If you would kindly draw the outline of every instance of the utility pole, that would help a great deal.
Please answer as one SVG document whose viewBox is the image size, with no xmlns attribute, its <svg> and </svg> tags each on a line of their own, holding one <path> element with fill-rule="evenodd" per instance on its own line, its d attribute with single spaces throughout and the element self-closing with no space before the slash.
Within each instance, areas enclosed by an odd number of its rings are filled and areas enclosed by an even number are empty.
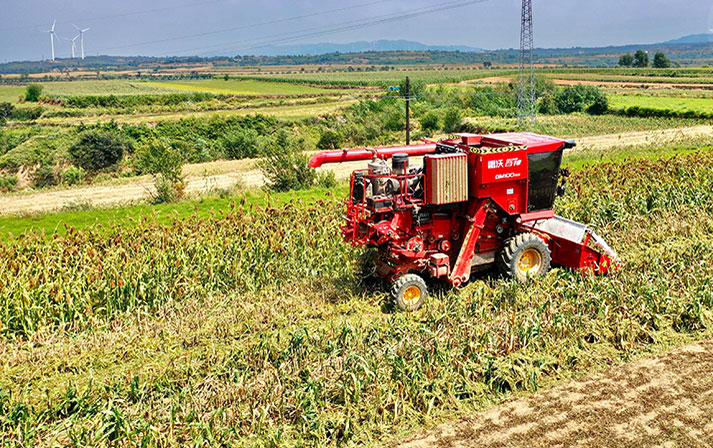
<svg viewBox="0 0 713 448">
<path fill-rule="evenodd" d="M 407 75 L 405 86 L 405 95 L 406 125 L 406 145 L 410 145 L 410 79 Z"/>
<path fill-rule="evenodd" d="M 520 126 L 531 124 L 535 121 L 536 113 L 536 98 L 534 68 L 534 38 L 532 12 L 532 0 L 522 0 L 521 28 L 520 43 L 520 67 L 517 98 L 517 111 L 518 123 Z"/>
</svg>

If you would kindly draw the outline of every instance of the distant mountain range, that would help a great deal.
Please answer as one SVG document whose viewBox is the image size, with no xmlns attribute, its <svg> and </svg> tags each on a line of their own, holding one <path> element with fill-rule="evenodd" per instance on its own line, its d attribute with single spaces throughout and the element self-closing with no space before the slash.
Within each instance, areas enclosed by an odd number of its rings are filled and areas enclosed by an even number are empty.
<svg viewBox="0 0 713 448">
<path fill-rule="evenodd" d="M 698 34 L 688 35 L 677 39 L 664 42 L 664 44 L 691 44 L 708 43 L 713 42 L 713 33 L 708 33 L 704 34 Z"/>
<path fill-rule="evenodd" d="M 478 52 L 483 51 L 483 49 L 468 46 L 454 45 L 429 45 L 413 41 L 403 40 L 378 40 L 376 41 L 363 41 L 347 43 L 325 43 L 305 44 L 278 46 L 267 46 L 256 48 L 252 51 L 245 53 L 250 55 L 273 56 L 316 55 L 331 53 L 351 53 L 373 51 L 445 51 Z"/>
</svg>

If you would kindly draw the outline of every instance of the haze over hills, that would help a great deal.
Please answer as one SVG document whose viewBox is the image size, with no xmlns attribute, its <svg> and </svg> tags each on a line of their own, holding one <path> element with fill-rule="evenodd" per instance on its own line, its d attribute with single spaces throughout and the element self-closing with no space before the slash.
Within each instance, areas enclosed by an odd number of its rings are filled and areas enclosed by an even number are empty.
<svg viewBox="0 0 713 448">
<path fill-rule="evenodd" d="M 372 51 L 450 51 L 473 52 L 483 51 L 483 49 L 468 46 L 456 45 L 430 45 L 408 40 L 378 40 L 376 41 L 362 41 L 346 43 L 326 43 L 303 44 L 279 46 L 268 46 L 260 47 L 246 53 L 250 55 L 269 56 L 319 55 L 329 53 L 348 53 Z"/>
<path fill-rule="evenodd" d="M 707 33 L 703 34 L 694 34 L 681 37 L 677 39 L 664 42 L 666 44 L 689 44 L 706 43 L 713 42 L 713 33 Z"/>
<path fill-rule="evenodd" d="M 126 70 L 164 65 L 212 63 L 221 66 L 320 65 L 387 65 L 391 66 L 428 64 L 447 65 L 480 65 L 486 63 L 497 66 L 511 66 L 519 62 L 519 49 L 486 50 L 468 46 L 454 45 L 430 45 L 408 40 L 379 40 L 336 44 L 325 43 L 262 47 L 247 54 L 161 57 L 153 56 L 88 56 L 86 60 L 65 58 L 59 58 L 55 61 L 23 61 L 0 63 L 0 75 L 14 73 L 38 73 L 51 71 L 87 69 L 109 71 Z M 675 63 L 685 66 L 713 65 L 713 34 L 698 34 L 685 36 L 671 41 L 652 44 L 633 44 L 617 46 L 597 47 L 535 48 L 535 57 L 538 64 L 545 64 L 575 67 L 615 67 L 621 54 L 634 52 L 641 49 L 651 52 L 662 51 Z"/>
</svg>

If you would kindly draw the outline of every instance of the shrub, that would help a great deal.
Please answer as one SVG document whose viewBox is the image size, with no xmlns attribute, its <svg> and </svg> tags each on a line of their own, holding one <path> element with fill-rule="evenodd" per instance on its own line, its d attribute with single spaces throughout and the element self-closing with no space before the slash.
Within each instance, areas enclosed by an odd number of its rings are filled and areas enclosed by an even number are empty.
<svg viewBox="0 0 713 448">
<path fill-rule="evenodd" d="M 80 183 L 84 180 L 86 176 L 86 172 L 82 168 L 78 167 L 72 166 L 63 171 L 61 175 L 62 183 L 69 185 L 75 185 Z"/>
<path fill-rule="evenodd" d="M 180 150 L 165 139 L 156 139 L 143 146 L 137 154 L 135 165 L 140 172 L 151 174 L 154 178 L 156 191 L 152 198 L 152 203 L 160 203 L 173 202 L 181 198 L 183 195 L 185 185 L 183 179 L 182 172 L 182 168 L 184 160 Z"/>
<path fill-rule="evenodd" d="M 341 133 L 335 130 L 330 129 L 326 129 L 321 135 L 317 144 L 317 148 L 322 149 L 335 149 L 340 148 L 343 143 L 344 139 Z"/>
<path fill-rule="evenodd" d="M 278 134 L 276 142 L 264 147 L 265 158 L 258 162 L 258 166 L 268 181 L 268 188 L 275 191 L 284 191 L 304 189 L 314 186 L 318 179 L 316 171 L 308 166 L 308 157 L 303 151 L 302 146 L 293 140 L 285 130 L 281 130 Z"/>
<path fill-rule="evenodd" d="M 30 121 L 38 119 L 42 114 L 44 110 L 41 106 L 35 106 L 33 107 L 24 107 L 14 108 L 12 115 L 12 118 L 19 121 Z"/>
<path fill-rule="evenodd" d="M 233 159 L 238 159 L 255 157 L 258 155 L 259 135 L 257 131 L 253 129 L 241 129 L 229 133 L 221 139 L 221 145 L 226 156 Z"/>
<path fill-rule="evenodd" d="M 583 111 L 596 102 L 599 102 L 600 106 L 606 103 L 608 107 L 606 97 L 597 86 L 575 85 L 566 88 L 559 92 L 555 96 L 555 104 L 559 113 L 567 114 L 575 112 L 579 112 Z"/>
<path fill-rule="evenodd" d="M 547 93 L 541 96 L 538 102 L 538 112 L 543 114 L 552 115 L 557 114 L 557 106 L 555 100 L 555 95 Z"/>
<path fill-rule="evenodd" d="M 25 94 L 25 100 L 29 102 L 37 102 L 40 100 L 43 88 L 41 84 L 32 83 L 27 86 Z"/>
<path fill-rule="evenodd" d="M 601 115 L 607 112 L 609 107 L 608 98 L 603 94 L 596 97 L 593 103 L 588 106 L 586 110 L 589 113 L 595 115 Z"/>
<path fill-rule="evenodd" d="M 18 182 L 17 176 L 13 175 L 6 176 L 0 176 L 0 192 L 10 192 L 16 190 Z"/>
<path fill-rule="evenodd" d="M 43 161 L 31 174 L 32 183 L 38 187 L 44 187 L 58 185 L 60 177 L 58 171 L 58 167 L 52 164 L 51 161 Z"/>
<path fill-rule="evenodd" d="M 121 159 L 125 151 L 129 151 L 130 143 L 122 135 L 107 131 L 86 131 L 80 138 L 80 140 L 69 148 L 69 153 L 75 165 L 82 168 L 88 172 L 95 172 L 106 169 L 115 168 L 117 164 Z"/>
<path fill-rule="evenodd" d="M 446 110 L 443 121 L 443 128 L 444 132 L 457 132 L 461 129 L 462 125 L 462 114 L 460 108 L 456 106 L 452 106 Z"/>
<path fill-rule="evenodd" d="M 426 130 L 433 131 L 438 129 L 440 122 L 438 114 L 434 111 L 430 111 L 421 117 L 420 121 L 421 129 Z"/>
<path fill-rule="evenodd" d="M 395 132 L 405 130 L 406 123 L 405 118 L 405 112 L 396 109 L 388 112 L 384 120 L 384 125 L 387 130 Z"/>
<path fill-rule="evenodd" d="M 14 114 L 15 110 L 14 106 L 10 103 L 6 102 L 2 102 L 0 105 L 0 127 L 6 124 L 7 120 L 11 118 Z"/>
</svg>

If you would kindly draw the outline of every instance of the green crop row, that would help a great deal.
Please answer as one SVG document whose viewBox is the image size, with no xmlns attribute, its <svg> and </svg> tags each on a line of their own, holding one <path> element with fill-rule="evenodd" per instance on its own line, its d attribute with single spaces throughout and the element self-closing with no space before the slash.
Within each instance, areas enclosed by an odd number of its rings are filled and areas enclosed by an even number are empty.
<svg viewBox="0 0 713 448">
<path fill-rule="evenodd" d="M 14 355 L 0 384 L 0 437 L 16 445 L 183 445 L 190 441 L 207 445 L 368 445 L 448 416 L 457 415 L 512 390 L 535 390 L 552 379 L 612 363 L 679 335 L 701 333 L 713 323 L 713 251 L 713 152 L 709 149 L 656 162 L 637 160 L 589 165 L 573 171 L 567 193 L 556 205 L 558 214 L 593 225 L 622 256 L 625 266 L 609 276 L 591 277 L 560 269 L 527 286 L 486 277 L 460 290 L 437 292 L 425 308 L 414 314 L 390 313 L 374 286 L 364 288 L 352 272 L 357 253 L 340 240 L 338 227 L 343 206 L 339 202 L 293 203 L 278 207 L 227 210 L 210 217 L 184 218 L 165 225 L 143 220 L 133 226 L 69 231 L 49 239 L 31 232 L 0 245 L 0 319 L 3 337 Z M 26 353 L 36 334 L 41 341 L 69 348 Z"/>
</svg>

